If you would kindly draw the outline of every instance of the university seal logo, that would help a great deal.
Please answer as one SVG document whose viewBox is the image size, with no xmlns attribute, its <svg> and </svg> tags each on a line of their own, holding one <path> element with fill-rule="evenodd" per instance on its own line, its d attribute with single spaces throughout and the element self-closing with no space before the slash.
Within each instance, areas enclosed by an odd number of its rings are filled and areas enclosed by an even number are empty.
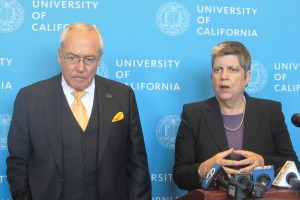
<svg viewBox="0 0 300 200">
<path fill-rule="evenodd" d="M 268 73 L 265 67 L 260 62 L 253 60 L 251 66 L 251 79 L 248 85 L 245 90 L 249 93 L 256 93 L 264 89 L 268 81 Z"/>
<path fill-rule="evenodd" d="M 0 32 L 5 33 L 9 33 L 14 31 L 18 29 L 22 24 L 24 20 L 24 16 L 25 16 L 23 7 L 22 6 L 18 1 L 14 0 L 0 0 Z"/>
<path fill-rule="evenodd" d="M 159 143 L 166 148 L 170 149 L 174 149 L 175 147 L 175 143 L 176 137 L 180 122 L 181 121 L 180 116 L 176 115 L 169 115 L 162 118 L 157 125 L 156 130 L 156 137 Z"/>
<path fill-rule="evenodd" d="M 182 5 L 178 3 L 174 2 L 168 2 L 170 3 L 163 4 L 159 9 L 156 14 L 156 23 L 159 29 L 165 34 L 171 36 L 176 36 L 180 35 L 185 32 L 188 28 L 190 23 L 190 16 L 186 8 Z"/>
<path fill-rule="evenodd" d="M 106 65 L 102 60 L 100 65 L 97 69 L 97 75 L 107 78 L 108 78 L 108 69 Z"/>
<path fill-rule="evenodd" d="M 7 150 L 7 138 L 9 127 L 11 122 L 11 118 L 12 119 L 10 115 L 7 115 L 3 114 L 5 115 L 0 115 L 0 150 Z"/>
</svg>

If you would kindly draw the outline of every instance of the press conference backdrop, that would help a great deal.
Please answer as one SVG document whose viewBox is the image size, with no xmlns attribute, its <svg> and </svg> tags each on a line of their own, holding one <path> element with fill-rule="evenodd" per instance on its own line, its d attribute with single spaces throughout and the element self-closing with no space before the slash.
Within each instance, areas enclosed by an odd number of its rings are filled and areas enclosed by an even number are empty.
<svg viewBox="0 0 300 200">
<path fill-rule="evenodd" d="M 206 99 L 213 95 L 210 77 L 210 51 L 213 46 L 224 40 L 237 40 L 245 44 L 252 56 L 252 79 L 246 91 L 252 96 L 281 101 L 292 141 L 298 156 L 300 156 L 300 130 L 291 124 L 290 119 L 293 114 L 300 111 L 300 51 L 299 0 L 232 0 L 228 1 L 216 0 L 179 0 L 175 1 L 157 0 L 21 0 L 0 0 L 0 200 L 11 200 L 6 174 L 7 137 L 13 110 L 13 103 L 19 89 L 34 82 L 56 75 L 60 70 L 57 60 L 57 51 L 60 33 L 69 23 L 82 21 L 93 24 L 101 30 L 105 43 L 105 48 L 102 63 L 98 69 L 97 74 L 124 83 L 132 87 L 136 94 L 147 150 L 153 190 L 152 200 L 172 200 L 186 193 L 175 186 L 172 179 L 172 168 L 174 160 L 174 144 L 179 124 L 183 104 Z"/>
</svg>

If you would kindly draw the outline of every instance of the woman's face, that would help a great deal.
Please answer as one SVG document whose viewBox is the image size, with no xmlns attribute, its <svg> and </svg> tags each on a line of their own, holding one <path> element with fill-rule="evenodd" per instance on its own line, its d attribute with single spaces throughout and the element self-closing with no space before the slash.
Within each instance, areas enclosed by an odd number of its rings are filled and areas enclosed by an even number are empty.
<svg viewBox="0 0 300 200">
<path fill-rule="evenodd" d="M 250 80 L 251 73 L 252 72 L 248 71 L 245 76 L 245 70 L 242 68 L 236 55 L 228 55 L 224 56 L 220 56 L 215 58 L 211 76 L 212 80 L 212 84 L 216 97 L 221 101 L 233 101 L 237 100 L 243 96 L 244 90 Z"/>
</svg>

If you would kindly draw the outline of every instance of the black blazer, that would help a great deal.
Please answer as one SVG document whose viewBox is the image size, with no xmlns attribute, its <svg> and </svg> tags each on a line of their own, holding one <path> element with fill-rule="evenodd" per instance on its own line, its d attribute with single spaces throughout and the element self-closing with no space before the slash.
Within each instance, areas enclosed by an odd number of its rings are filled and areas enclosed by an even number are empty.
<svg viewBox="0 0 300 200">
<path fill-rule="evenodd" d="M 201 163 L 218 153 L 229 149 L 227 141 L 221 113 L 219 105 L 215 97 L 213 97 L 205 101 L 188 104 L 183 106 L 183 110 L 181 118 L 181 122 L 176 139 L 175 150 L 175 161 L 173 169 L 173 177 L 175 182 L 179 188 L 191 191 L 201 187 L 201 181 L 199 181 L 198 168 Z M 247 100 L 244 122 L 244 132 L 242 149 L 254 152 L 263 156 L 266 165 L 274 165 L 275 170 L 281 168 L 288 159 L 294 161 L 299 169 L 300 164 L 293 148 L 282 111 L 280 102 L 249 97 L 245 92 L 246 102 Z"/>
<path fill-rule="evenodd" d="M 61 73 L 53 78 L 33 84 L 20 90 L 16 98 L 15 102 L 13 115 L 8 136 L 8 143 L 9 155 L 7 159 L 7 176 L 13 198 L 25 200 L 33 199 L 40 200 L 55 200 L 59 198 L 63 181 L 62 148 L 60 117 L 62 88 L 61 83 Z M 125 85 L 97 76 L 95 78 L 95 93 L 98 104 L 99 121 L 98 162 L 97 175 L 98 173 L 98 187 L 100 199 L 103 200 L 122 199 L 127 200 L 151 200 L 151 185 L 144 141 L 136 102 L 134 94 L 131 88 Z M 112 122 L 113 117 L 119 112 L 124 112 L 124 120 L 116 122 Z"/>
</svg>

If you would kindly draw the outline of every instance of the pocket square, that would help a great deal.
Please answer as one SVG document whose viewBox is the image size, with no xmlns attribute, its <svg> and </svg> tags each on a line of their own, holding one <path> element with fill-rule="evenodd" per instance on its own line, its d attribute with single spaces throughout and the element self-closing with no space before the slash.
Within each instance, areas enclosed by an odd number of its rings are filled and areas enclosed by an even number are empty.
<svg viewBox="0 0 300 200">
<path fill-rule="evenodd" d="M 123 112 L 118 112 L 114 117 L 112 121 L 112 122 L 116 122 L 124 119 L 124 115 Z"/>
</svg>

